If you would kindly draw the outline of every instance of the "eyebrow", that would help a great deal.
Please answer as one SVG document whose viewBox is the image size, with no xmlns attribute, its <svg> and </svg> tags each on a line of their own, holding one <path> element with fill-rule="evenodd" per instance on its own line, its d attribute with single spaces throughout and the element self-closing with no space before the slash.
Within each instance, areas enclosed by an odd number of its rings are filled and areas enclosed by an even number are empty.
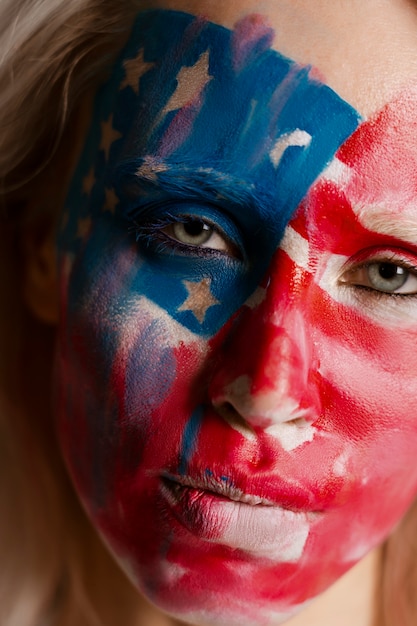
<svg viewBox="0 0 417 626">
<path fill-rule="evenodd" d="M 358 218 L 362 226 L 375 233 L 391 237 L 401 242 L 417 247 L 417 203 L 415 209 L 415 218 L 414 220 L 409 216 L 394 215 L 384 207 L 378 206 L 369 206 L 354 208 L 354 212 Z"/>
</svg>

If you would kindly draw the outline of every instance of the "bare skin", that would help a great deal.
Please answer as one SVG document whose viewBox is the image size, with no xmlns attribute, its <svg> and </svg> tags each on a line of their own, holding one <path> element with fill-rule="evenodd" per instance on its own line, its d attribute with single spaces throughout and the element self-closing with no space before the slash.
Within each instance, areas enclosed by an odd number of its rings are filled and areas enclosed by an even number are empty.
<svg viewBox="0 0 417 626">
<path fill-rule="evenodd" d="M 297 62 L 312 66 L 318 70 L 324 82 L 366 116 L 377 110 L 384 104 L 406 83 L 415 80 L 417 73 L 415 30 L 417 23 L 417 13 L 415 3 L 405 0 L 371 0 L 365 3 L 358 0 L 351 2 L 319 0 L 313 3 L 306 0 L 265 0 L 258 2 L 251 0 L 223 3 L 217 0 L 212 0 L 197 3 L 192 0 L 160 0 L 151 5 L 205 15 L 212 21 L 230 28 L 240 19 L 249 13 L 258 13 L 266 16 L 275 33 L 274 48 Z"/>
</svg>

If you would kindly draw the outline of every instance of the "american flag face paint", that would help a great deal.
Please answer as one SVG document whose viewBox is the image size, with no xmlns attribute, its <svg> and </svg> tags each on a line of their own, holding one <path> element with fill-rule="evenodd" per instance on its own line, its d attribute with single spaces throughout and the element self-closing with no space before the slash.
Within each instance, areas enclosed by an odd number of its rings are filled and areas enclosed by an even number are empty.
<svg viewBox="0 0 417 626">
<path fill-rule="evenodd" d="M 241 625 L 284 621 L 382 540 L 407 508 L 417 491 L 415 398 L 416 394 L 416 210 L 415 94 L 405 95 L 362 126 L 355 111 L 305 69 L 271 49 L 272 33 L 258 16 L 250 16 L 231 31 L 183 13 L 162 11 L 141 13 L 110 79 L 97 96 L 95 115 L 69 194 L 60 240 L 62 315 L 57 361 L 59 427 L 63 450 L 75 484 L 95 526 L 140 590 L 161 608 L 192 623 Z"/>
</svg>

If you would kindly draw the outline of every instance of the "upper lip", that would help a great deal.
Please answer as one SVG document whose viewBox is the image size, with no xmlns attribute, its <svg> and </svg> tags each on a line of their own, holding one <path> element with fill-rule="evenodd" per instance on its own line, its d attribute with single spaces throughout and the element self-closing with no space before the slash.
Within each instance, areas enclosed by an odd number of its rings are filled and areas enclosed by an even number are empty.
<svg viewBox="0 0 417 626">
<path fill-rule="evenodd" d="M 322 510 L 313 493 L 297 484 L 286 482 L 278 476 L 270 476 L 258 477 L 256 481 L 246 476 L 242 477 L 237 477 L 234 472 L 222 472 L 222 476 L 217 476 L 210 472 L 198 472 L 197 474 L 181 476 L 177 474 L 166 471 L 161 473 L 161 477 L 164 482 L 171 483 L 171 488 L 176 486 L 210 492 L 228 499 L 253 506 L 277 506 L 297 512 L 318 512 Z"/>
</svg>

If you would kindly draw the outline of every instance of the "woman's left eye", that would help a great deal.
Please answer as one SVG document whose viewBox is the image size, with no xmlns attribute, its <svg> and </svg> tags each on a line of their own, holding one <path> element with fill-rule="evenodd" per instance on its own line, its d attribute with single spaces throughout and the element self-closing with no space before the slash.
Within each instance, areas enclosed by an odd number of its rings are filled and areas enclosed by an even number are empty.
<svg viewBox="0 0 417 626">
<path fill-rule="evenodd" d="M 376 291 L 388 294 L 395 294 L 410 295 L 417 294 L 417 268 L 409 266 L 403 261 L 394 262 L 394 260 L 375 260 L 363 264 L 350 270 L 346 271 L 341 280 L 343 283 Z"/>
</svg>

